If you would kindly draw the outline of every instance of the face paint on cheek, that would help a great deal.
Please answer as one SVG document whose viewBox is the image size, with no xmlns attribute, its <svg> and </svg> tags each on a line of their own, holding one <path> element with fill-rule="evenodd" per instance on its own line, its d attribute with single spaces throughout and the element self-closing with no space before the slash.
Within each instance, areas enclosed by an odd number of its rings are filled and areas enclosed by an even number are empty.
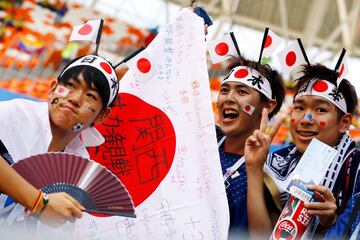
<svg viewBox="0 0 360 240">
<path fill-rule="evenodd" d="M 290 120 L 291 124 L 294 124 L 295 120 L 295 118 L 291 118 Z"/>
<path fill-rule="evenodd" d="M 322 121 L 320 121 L 319 124 L 322 128 L 323 127 L 326 125 L 326 122 Z"/>
<path fill-rule="evenodd" d="M 51 102 L 51 104 L 56 104 L 60 101 L 59 100 L 56 96 Z"/>
<path fill-rule="evenodd" d="M 87 109 L 95 113 L 96 111 L 90 104 L 86 104 L 85 107 Z"/>
<path fill-rule="evenodd" d="M 256 108 L 251 105 L 246 103 L 243 103 L 241 106 L 241 110 L 246 113 L 250 116 L 252 115 L 255 109 Z"/>
<path fill-rule="evenodd" d="M 74 124 L 74 126 L 72 128 L 73 133 L 74 132 L 78 132 L 82 130 L 84 128 L 84 124 L 82 123 L 78 123 Z"/>
<path fill-rule="evenodd" d="M 63 86 L 58 85 L 56 88 L 54 93 L 55 93 L 63 97 L 67 96 L 70 91 L 69 89 Z"/>
</svg>

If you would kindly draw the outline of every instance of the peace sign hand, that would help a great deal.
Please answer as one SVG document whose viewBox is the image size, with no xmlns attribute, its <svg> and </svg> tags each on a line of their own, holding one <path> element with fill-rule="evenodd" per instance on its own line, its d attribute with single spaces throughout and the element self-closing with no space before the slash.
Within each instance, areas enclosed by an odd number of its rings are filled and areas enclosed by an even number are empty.
<svg viewBox="0 0 360 240">
<path fill-rule="evenodd" d="M 265 133 L 268 125 L 268 109 L 264 108 L 262 112 L 262 116 L 260 124 L 260 128 L 255 130 L 252 135 L 248 137 L 245 143 L 245 147 L 244 152 L 246 161 L 246 168 L 249 170 L 253 170 L 262 171 L 269 149 L 271 143 L 273 139 L 280 127 L 283 121 L 283 116 L 280 116 L 270 130 L 268 134 Z"/>
</svg>

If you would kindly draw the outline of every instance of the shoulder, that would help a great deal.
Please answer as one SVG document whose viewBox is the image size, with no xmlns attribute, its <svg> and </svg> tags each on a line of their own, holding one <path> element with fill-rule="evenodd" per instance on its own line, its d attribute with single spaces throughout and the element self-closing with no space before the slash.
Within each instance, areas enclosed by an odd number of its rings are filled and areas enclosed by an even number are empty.
<svg viewBox="0 0 360 240">
<path fill-rule="evenodd" d="M 217 140 L 218 143 L 222 138 L 223 137 L 225 136 L 224 133 L 223 133 L 218 125 L 215 125 L 216 134 Z"/>
</svg>

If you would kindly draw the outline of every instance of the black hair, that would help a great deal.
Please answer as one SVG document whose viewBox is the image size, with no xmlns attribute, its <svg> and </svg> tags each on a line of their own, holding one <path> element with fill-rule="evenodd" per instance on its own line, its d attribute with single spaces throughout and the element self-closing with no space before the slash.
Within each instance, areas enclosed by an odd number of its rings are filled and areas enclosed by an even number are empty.
<svg viewBox="0 0 360 240">
<path fill-rule="evenodd" d="M 242 56 L 233 56 L 229 61 L 226 70 L 228 75 L 232 69 L 238 66 L 245 66 L 254 69 L 267 79 L 269 80 L 272 92 L 272 98 L 276 100 L 277 104 L 271 113 L 269 113 L 269 118 L 272 118 L 280 109 L 284 100 L 285 96 L 285 89 L 283 79 L 278 71 L 272 69 L 270 65 L 266 64 L 262 64 L 256 61 L 250 60 Z M 261 102 L 268 102 L 269 100 L 265 95 L 260 92 L 260 96 Z"/>
<path fill-rule="evenodd" d="M 337 86 L 337 81 L 338 73 L 320 64 L 316 64 L 314 65 L 302 65 L 302 71 L 301 69 L 302 76 L 295 80 L 297 82 L 296 89 L 296 94 L 294 95 L 294 99 L 299 90 L 301 89 L 313 79 L 325 80 L 333 84 L 338 87 L 338 91 L 342 94 L 345 99 L 347 107 L 347 112 L 353 114 L 355 113 L 358 101 L 356 92 L 354 87 L 350 83 L 346 78 L 342 80 L 339 86 Z M 343 114 L 341 110 L 336 107 L 340 119 Z"/>
<path fill-rule="evenodd" d="M 110 96 L 110 89 L 108 85 L 108 81 L 102 72 L 98 69 L 94 67 L 86 65 L 79 65 L 69 69 L 64 73 L 59 75 L 58 79 L 58 83 L 66 83 L 72 78 L 77 78 L 81 72 L 88 87 L 91 88 L 95 87 L 96 90 L 99 94 L 102 100 L 103 105 L 103 109 L 106 109 Z M 71 64 L 77 60 L 82 57 L 80 57 L 73 60 L 63 68 L 65 69 Z M 112 107 L 115 101 L 117 96 L 116 95 L 114 99 L 109 106 Z"/>
</svg>

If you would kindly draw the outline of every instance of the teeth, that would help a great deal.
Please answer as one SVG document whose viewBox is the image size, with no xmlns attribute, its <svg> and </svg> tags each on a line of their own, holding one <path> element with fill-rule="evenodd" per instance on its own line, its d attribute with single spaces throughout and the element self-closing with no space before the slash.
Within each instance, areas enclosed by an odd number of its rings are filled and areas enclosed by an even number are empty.
<svg viewBox="0 0 360 240">
<path fill-rule="evenodd" d="M 237 114 L 237 112 L 233 110 L 225 110 L 224 113 L 227 114 Z"/>
</svg>

